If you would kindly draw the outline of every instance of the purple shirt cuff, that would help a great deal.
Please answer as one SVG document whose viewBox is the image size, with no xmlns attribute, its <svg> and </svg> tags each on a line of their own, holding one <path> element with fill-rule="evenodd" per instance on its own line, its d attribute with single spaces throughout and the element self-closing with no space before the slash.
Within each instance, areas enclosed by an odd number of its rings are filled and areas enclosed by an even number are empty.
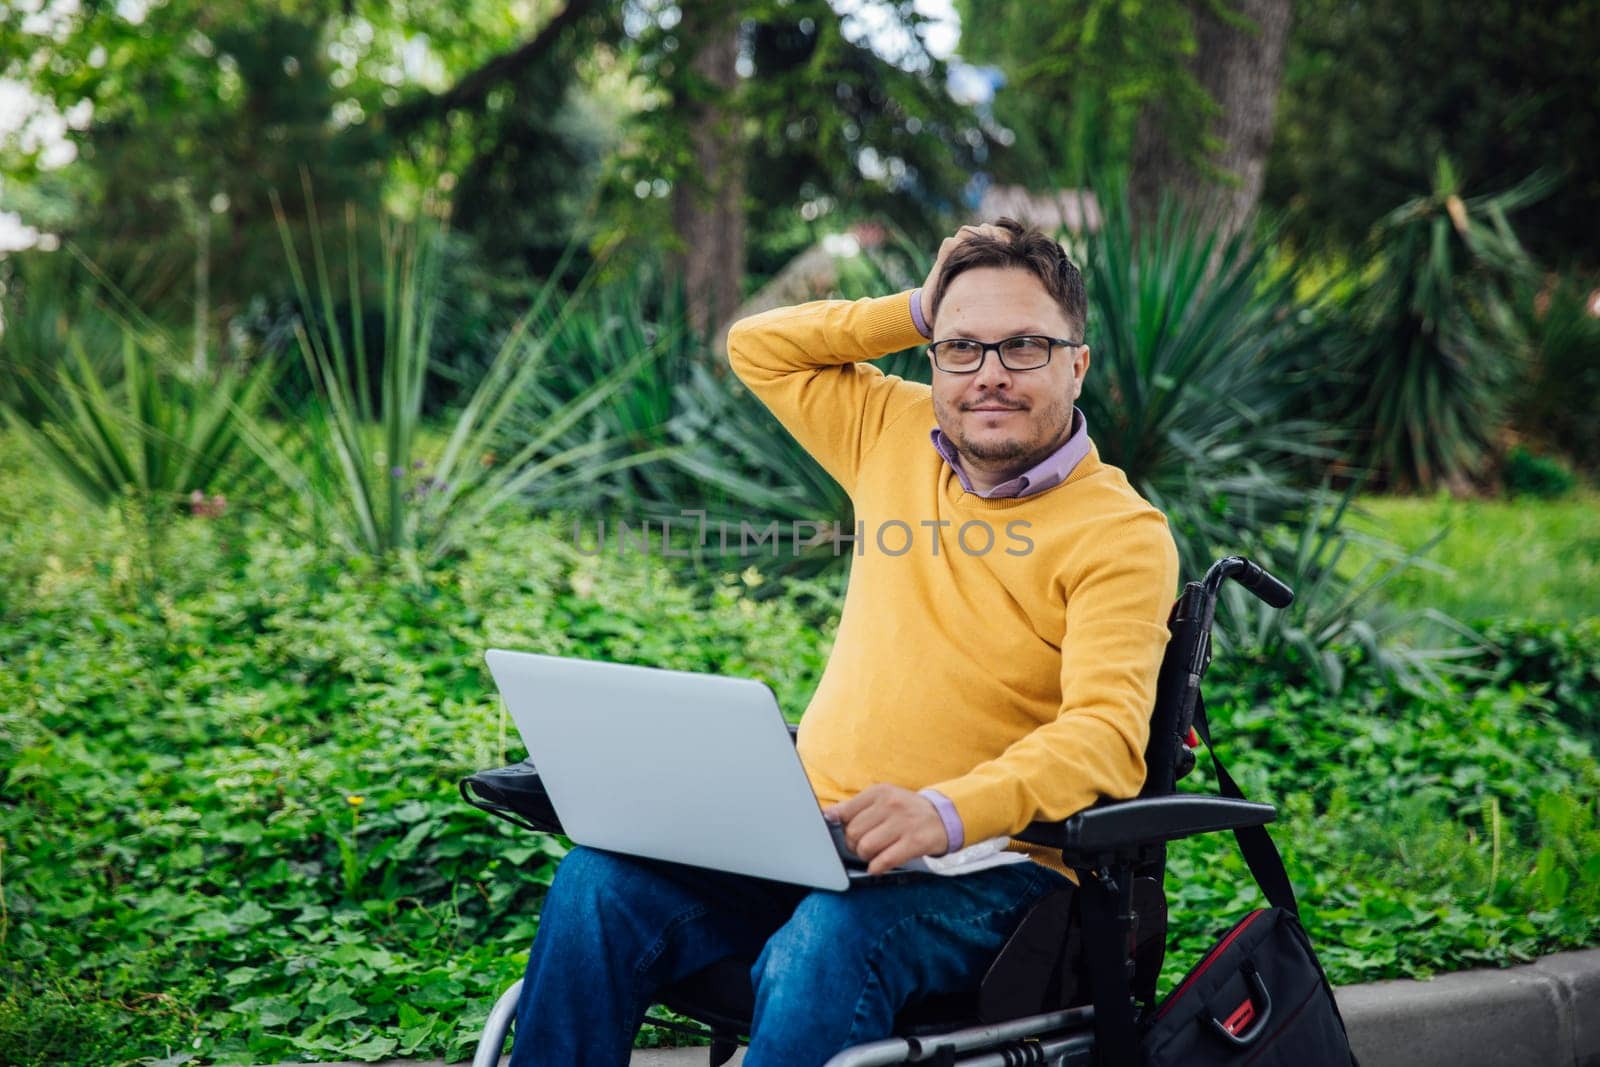
<svg viewBox="0 0 1600 1067">
<path fill-rule="evenodd" d="M 964 845 L 964 827 L 952 801 L 940 792 L 930 789 L 924 789 L 918 792 L 933 804 L 941 819 L 947 835 L 947 845 L 946 854 L 958 851 Z"/>
<path fill-rule="evenodd" d="M 931 331 L 923 315 L 920 298 L 921 288 L 912 291 L 909 300 L 911 318 L 915 327 L 924 338 L 931 339 Z"/>
</svg>

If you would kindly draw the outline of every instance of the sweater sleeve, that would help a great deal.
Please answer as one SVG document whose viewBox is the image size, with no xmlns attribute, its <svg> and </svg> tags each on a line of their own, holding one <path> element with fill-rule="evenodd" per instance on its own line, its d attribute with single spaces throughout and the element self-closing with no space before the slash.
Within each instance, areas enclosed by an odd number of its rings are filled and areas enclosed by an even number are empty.
<svg viewBox="0 0 1600 1067">
<path fill-rule="evenodd" d="M 1004 752 L 957 778 L 929 785 L 953 801 L 970 841 L 1013 834 L 1035 819 L 1061 820 L 1105 797 L 1136 797 L 1145 777 L 1144 753 L 1159 670 L 1168 638 L 1167 618 L 1178 577 L 1177 552 L 1164 516 L 1152 509 L 1131 516 L 1107 533 L 1106 542 L 1067 591 L 1060 680 L 1062 700 L 1056 717 L 1010 745 Z"/>
<path fill-rule="evenodd" d="M 727 346 L 731 368 L 797 440 L 848 492 L 853 492 L 860 463 L 890 423 L 929 396 L 928 388 L 887 374 L 865 362 L 923 342 L 912 320 L 908 293 L 889 296 L 852 301 L 821 301 L 771 310 L 736 322 L 728 335 Z"/>
</svg>

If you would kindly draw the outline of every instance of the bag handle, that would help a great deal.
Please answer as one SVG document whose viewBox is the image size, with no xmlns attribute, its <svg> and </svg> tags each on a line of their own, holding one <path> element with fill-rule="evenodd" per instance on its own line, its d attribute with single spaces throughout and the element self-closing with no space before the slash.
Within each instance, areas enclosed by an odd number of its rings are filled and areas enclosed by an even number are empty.
<svg viewBox="0 0 1600 1067">
<path fill-rule="evenodd" d="M 1226 1021 L 1207 1013 L 1205 1019 L 1212 1033 L 1234 1049 L 1248 1049 L 1265 1033 L 1272 1016 L 1273 1002 L 1266 984 L 1253 964 L 1247 960 L 1241 969 L 1249 984 L 1250 994 Z"/>
</svg>

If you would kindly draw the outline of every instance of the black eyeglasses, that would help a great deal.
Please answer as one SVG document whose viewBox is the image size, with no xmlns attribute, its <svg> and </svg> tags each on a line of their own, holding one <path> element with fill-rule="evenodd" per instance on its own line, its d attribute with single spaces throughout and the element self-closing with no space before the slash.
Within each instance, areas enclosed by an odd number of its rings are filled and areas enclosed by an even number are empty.
<svg viewBox="0 0 1600 1067">
<path fill-rule="evenodd" d="M 1041 335 L 1020 335 L 991 343 L 965 338 L 954 338 L 937 341 L 927 346 L 937 368 L 947 373 L 968 374 L 978 372 L 991 349 L 995 352 L 1003 367 L 1013 372 L 1037 369 L 1049 363 L 1054 348 L 1058 346 L 1077 347 L 1081 342 Z"/>
</svg>

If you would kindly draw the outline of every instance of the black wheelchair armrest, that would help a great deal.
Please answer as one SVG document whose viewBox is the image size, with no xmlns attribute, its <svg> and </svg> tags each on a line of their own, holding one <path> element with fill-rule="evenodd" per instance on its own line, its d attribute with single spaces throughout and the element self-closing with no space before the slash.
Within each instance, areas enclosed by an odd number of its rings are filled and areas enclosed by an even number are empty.
<svg viewBox="0 0 1600 1067">
<path fill-rule="evenodd" d="M 532 759 L 513 765 L 478 772 L 461 780 L 459 787 L 462 797 L 471 805 L 526 829 L 557 834 L 565 833 Z"/>
<path fill-rule="evenodd" d="M 1032 823 L 1014 836 L 1018 840 L 1074 853 L 1104 853 L 1133 849 L 1200 834 L 1263 825 L 1277 817 L 1274 805 L 1204 794 L 1179 793 L 1167 796 L 1103 802 L 1061 821 Z"/>
</svg>

